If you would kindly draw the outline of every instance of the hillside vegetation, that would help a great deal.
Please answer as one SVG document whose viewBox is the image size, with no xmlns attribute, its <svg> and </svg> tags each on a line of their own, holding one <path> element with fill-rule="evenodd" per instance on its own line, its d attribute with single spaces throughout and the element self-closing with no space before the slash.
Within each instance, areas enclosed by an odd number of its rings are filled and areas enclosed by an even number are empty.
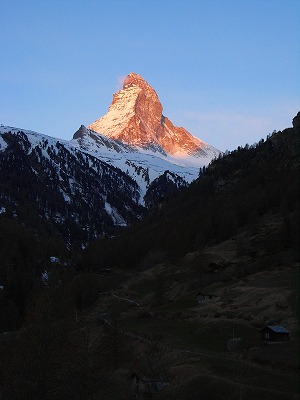
<svg viewBox="0 0 300 400">
<path fill-rule="evenodd" d="M 293 120 L 294 127 L 273 134 L 256 144 L 239 148 L 220 157 L 201 173 L 198 180 L 175 196 L 162 200 L 145 219 L 115 239 L 95 241 L 84 252 L 70 256 L 61 248 L 61 261 L 46 264 L 46 260 L 56 245 L 47 241 L 48 233 L 32 245 L 48 249 L 37 272 L 47 271 L 42 281 L 39 274 L 29 276 L 30 267 L 38 258 L 28 245 L 24 246 L 27 280 L 19 279 L 19 286 L 14 286 L 14 271 L 22 271 L 22 255 L 13 264 L 5 265 L 3 276 L 6 285 L 0 294 L 2 334 L 0 338 L 0 397 L 6 400 L 25 399 L 138 399 L 233 400 L 237 399 L 292 400 L 299 399 L 299 180 L 300 114 Z M 260 329 L 267 325 L 281 325 L 290 331 L 290 341 L 275 343 L 262 341 Z M 21 242 L 23 236 L 29 242 L 35 235 L 23 226 L 10 226 L 17 231 Z M 198 293 L 212 295 L 205 303 L 198 303 Z M 2 240 L 8 250 L 8 236 Z"/>
</svg>

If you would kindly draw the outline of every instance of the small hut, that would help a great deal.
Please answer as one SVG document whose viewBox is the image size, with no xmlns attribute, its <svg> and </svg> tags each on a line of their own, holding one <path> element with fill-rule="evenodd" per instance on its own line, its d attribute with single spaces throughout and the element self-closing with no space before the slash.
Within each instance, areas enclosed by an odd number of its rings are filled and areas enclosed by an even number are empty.
<svg viewBox="0 0 300 400">
<path fill-rule="evenodd" d="M 262 339 L 262 340 L 267 341 L 276 341 L 274 342 L 288 341 L 289 339 L 289 334 L 290 332 L 285 328 L 281 326 L 265 326 L 265 327 L 259 330 L 260 333 L 261 331 Z"/>
<path fill-rule="evenodd" d="M 208 302 L 214 298 L 216 297 L 216 295 L 211 293 L 207 293 L 199 292 L 197 295 L 197 300 L 199 304 L 203 304 Z"/>
<path fill-rule="evenodd" d="M 133 397 L 134 398 L 141 399 L 146 395 L 153 395 L 163 390 L 168 386 L 169 386 L 169 382 L 163 377 L 158 377 L 158 379 L 151 379 L 143 378 L 139 376 L 135 373 L 134 373 L 130 376 L 131 382 L 131 393 Z"/>
</svg>

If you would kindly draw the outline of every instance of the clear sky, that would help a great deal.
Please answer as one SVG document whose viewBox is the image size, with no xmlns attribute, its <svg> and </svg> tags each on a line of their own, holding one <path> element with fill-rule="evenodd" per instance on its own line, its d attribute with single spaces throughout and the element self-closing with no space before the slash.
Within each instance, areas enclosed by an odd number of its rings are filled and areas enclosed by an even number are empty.
<svg viewBox="0 0 300 400">
<path fill-rule="evenodd" d="M 111 102 L 113 93 L 120 89 L 120 80 L 130 72 L 137 72 L 152 85 L 158 94 L 164 109 L 164 115 L 168 116 L 175 125 L 183 126 L 196 136 L 221 150 L 232 149 L 247 143 L 252 144 L 274 130 L 279 130 L 292 125 L 291 121 L 300 108 L 300 0 L 54 0 L 0 0 L 1 20 L 0 49 L 0 123 L 31 130 L 69 140 L 81 124 L 87 125 L 105 114 Z"/>
</svg>

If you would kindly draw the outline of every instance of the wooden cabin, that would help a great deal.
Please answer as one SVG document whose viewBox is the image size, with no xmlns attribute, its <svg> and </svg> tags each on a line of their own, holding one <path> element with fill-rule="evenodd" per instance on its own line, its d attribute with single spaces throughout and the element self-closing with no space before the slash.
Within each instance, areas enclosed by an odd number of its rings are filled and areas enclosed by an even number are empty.
<svg viewBox="0 0 300 400">
<path fill-rule="evenodd" d="M 153 395 L 154 395 L 163 390 L 168 386 L 169 386 L 169 382 L 165 379 L 163 377 L 159 377 L 156 379 L 151 379 L 143 378 L 139 376 L 135 373 L 134 373 L 130 376 L 131 382 L 131 393 L 132 397 L 138 399 L 143 399 L 145 395 L 148 398 Z"/>
<path fill-rule="evenodd" d="M 197 299 L 199 304 L 203 304 L 208 302 L 216 297 L 216 295 L 211 293 L 207 293 L 199 292 L 197 295 Z"/>
<path fill-rule="evenodd" d="M 262 340 L 267 341 L 281 342 L 282 341 L 288 341 L 290 332 L 285 328 L 281 326 L 265 326 L 265 327 L 259 330 L 260 333 L 261 331 L 262 339 Z"/>
</svg>

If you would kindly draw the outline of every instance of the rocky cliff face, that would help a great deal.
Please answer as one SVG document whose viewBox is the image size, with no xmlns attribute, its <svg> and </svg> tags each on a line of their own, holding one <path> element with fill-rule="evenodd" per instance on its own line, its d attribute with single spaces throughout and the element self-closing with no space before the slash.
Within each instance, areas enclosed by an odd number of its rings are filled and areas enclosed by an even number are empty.
<svg viewBox="0 0 300 400">
<path fill-rule="evenodd" d="M 293 127 L 298 134 L 300 133 L 300 112 L 298 112 L 296 116 L 293 119 L 292 124 L 293 122 Z"/>
<path fill-rule="evenodd" d="M 135 73 L 131 73 L 124 79 L 123 89 L 114 94 L 112 102 L 106 115 L 92 123 L 88 128 L 109 137 L 113 139 L 117 139 L 125 143 L 147 150 L 157 151 L 165 155 L 181 156 L 191 156 L 211 159 L 219 154 L 220 152 L 192 135 L 184 128 L 174 126 L 170 120 L 162 114 L 163 109 L 157 94 L 153 88 L 139 75 Z"/>
</svg>

